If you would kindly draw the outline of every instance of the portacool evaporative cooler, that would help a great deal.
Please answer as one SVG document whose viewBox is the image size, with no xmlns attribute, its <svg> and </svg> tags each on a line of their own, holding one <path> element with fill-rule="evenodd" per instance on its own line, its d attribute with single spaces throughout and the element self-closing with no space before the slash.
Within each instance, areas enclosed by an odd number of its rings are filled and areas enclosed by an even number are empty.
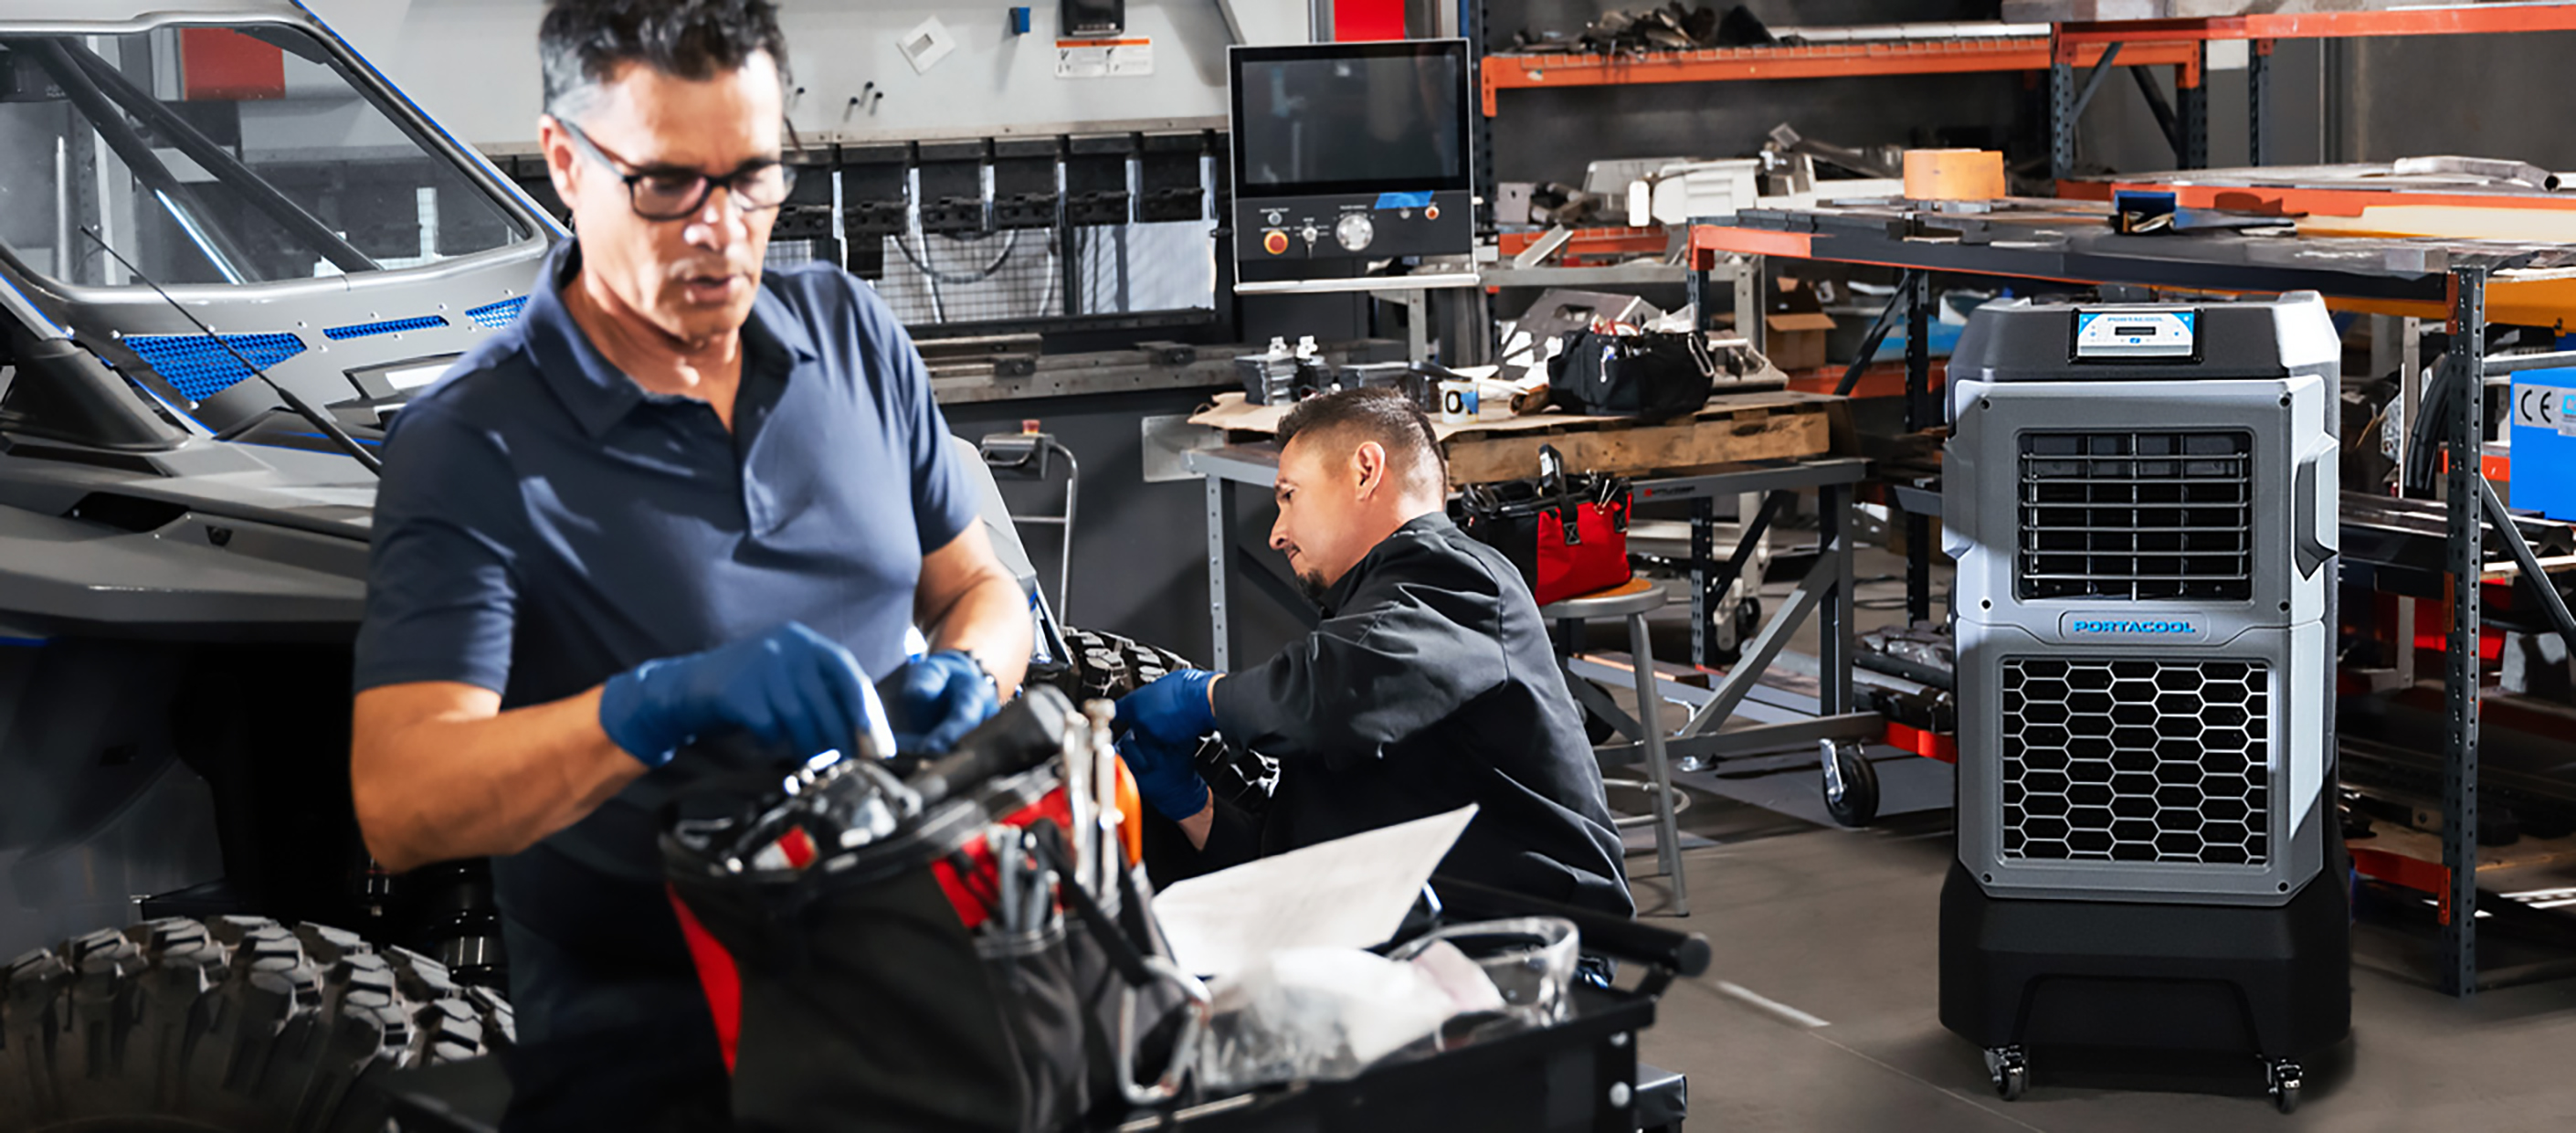
<svg viewBox="0 0 2576 1133">
<path fill-rule="evenodd" d="M 2301 1059 L 2341 1040 L 2350 1025 L 2348 901 L 2336 809 L 2332 708 L 2339 342 L 2320 298 L 2303 292 L 2271 301 L 2185 305 L 1991 304 L 1974 313 L 1947 371 L 1952 434 L 1945 451 L 1945 544 L 1957 562 L 1958 850 L 1942 899 L 1940 1009 L 1944 1025 L 1984 1046 L 1999 1094 L 2016 1098 L 2028 1082 L 2031 1046 L 2240 1051 L 2260 1057 L 2282 1110 L 2298 1104 Z"/>
</svg>

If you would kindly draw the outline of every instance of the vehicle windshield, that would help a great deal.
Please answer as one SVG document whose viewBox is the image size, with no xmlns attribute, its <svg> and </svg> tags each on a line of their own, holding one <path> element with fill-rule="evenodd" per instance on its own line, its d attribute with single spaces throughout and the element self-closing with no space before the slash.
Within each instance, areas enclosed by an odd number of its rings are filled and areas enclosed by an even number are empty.
<svg viewBox="0 0 2576 1133">
<path fill-rule="evenodd" d="M 534 235 L 438 146 L 398 121 L 317 39 L 299 28 L 170 26 L 122 36 L 0 35 L 0 185 L 0 239 L 30 270 L 76 286 L 125 286 L 139 283 L 99 242 L 103 241 L 161 285 L 265 283 L 416 266 L 530 240 Z"/>
</svg>

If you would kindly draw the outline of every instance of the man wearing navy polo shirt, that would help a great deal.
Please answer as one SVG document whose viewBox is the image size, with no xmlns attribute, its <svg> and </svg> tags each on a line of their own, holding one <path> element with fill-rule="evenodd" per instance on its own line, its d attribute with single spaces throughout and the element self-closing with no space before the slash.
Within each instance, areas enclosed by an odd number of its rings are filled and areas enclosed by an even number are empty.
<svg viewBox="0 0 2576 1133">
<path fill-rule="evenodd" d="M 389 869 L 489 854 L 508 947 L 520 1045 L 510 1054 L 512 1129 L 706 1128 L 725 1120 L 727 1080 L 709 1014 L 659 878 L 653 811 L 679 787 L 730 767 L 781 766 L 850 745 L 878 716 L 870 681 L 885 677 L 887 721 L 907 747 L 942 748 L 1016 690 L 1031 648 L 1026 600 L 993 556 L 918 355 L 881 299 L 843 271 L 816 266 L 763 275 L 764 246 L 793 174 L 781 161 L 785 47 L 769 0 L 554 0 L 539 33 L 547 102 L 539 137 L 579 235 L 553 256 L 520 321 L 466 357 L 395 420 L 376 512 L 367 617 L 358 642 L 352 773 L 356 810 L 370 850 Z M 917 624 L 935 651 L 906 666 L 904 634 Z"/>
</svg>

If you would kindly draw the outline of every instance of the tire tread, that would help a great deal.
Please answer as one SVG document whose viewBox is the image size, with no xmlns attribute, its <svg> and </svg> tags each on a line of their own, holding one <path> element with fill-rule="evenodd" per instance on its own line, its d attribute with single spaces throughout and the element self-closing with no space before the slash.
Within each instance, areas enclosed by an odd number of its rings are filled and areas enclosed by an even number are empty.
<svg viewBox="0 0 2576 1133">
<path fill-rule="evenodd" d="M 314 924 L 285 925 L 258 917 L 227 916 L 204 919 L 165 918 L 87 934 L 19 956 L 0 969 L 0 1128 L 30 1133 L 140 1116 L 182 1118 L 216 1130 L 312 1132 L 383 1125 L 350 1101 L 352 1088 L 373 1071 L 479 1058 L 509 1044 L 513 1028 L 508 1004 L 489 990 L 459 986 L 437 962 L 403 948 L 378 948 L 353 932 Z"/>
</svg>

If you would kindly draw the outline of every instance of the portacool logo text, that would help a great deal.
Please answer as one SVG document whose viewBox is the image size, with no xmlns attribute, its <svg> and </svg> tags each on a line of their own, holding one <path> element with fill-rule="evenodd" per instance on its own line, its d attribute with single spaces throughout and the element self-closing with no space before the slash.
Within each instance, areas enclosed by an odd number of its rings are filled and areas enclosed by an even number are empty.
<svg viewBox="0 0 2576 1133">
<path fill-rule="evenodd" d="M 2197 632 L 2198 627 L 2189 622 L 2182 621 L 2076 620 L 2069 625 L 2070 632 L 2082 634 L 2187 634 Z"/>
</svg>

